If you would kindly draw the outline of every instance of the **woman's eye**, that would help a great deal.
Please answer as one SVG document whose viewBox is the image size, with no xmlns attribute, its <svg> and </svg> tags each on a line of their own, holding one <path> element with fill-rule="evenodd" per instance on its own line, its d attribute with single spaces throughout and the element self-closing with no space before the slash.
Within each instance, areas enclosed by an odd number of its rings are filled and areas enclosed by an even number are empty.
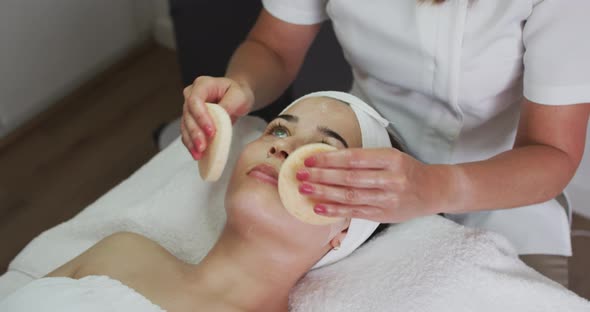
<svg viewBox="0 0 590 312">
<path fill-rule="evenodd" d="M 289 134 L 288 130 L 283 126 L 281 125 L 276 125 L 272 127 L 271 127 L 268 132 L 271 135 L 280 138 L 284 138 L 290 135 Z"/>
<path fill-rule="evenodd" d="M 338 145 L 330 143 L 327 139 L 322 139 L 320 143 L 321 143 L 332 146 L 338 148 Z"/>
<path fill-rule="evenodd" d="M 282 128 L 276 127 L 278 128 L 273 129 L 272 134 L 275 136 L 282 138 L 287 137 L 288 135 L 287 131 L 283 128 Z"/>
</svg>

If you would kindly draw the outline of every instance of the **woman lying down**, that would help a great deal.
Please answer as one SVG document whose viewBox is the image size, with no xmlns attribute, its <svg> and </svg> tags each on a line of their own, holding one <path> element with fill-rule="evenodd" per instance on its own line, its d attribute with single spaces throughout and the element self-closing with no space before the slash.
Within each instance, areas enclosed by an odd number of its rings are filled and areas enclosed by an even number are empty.
<svg viewBox="0 0 590 312">
<path fill-rule="evenodd" d="M 225 195 L 226 223 L 220 237 L 204 259 L 199 264 L 191 264 L 181 261 L 155 242 L 141 235 L 127 232 L 117 233 L 103 239 L 80 255 L 43 278 L 34 281 L 13 293 L 0 303 L 0 311 L 196 311 L 287 311 L 290 291 L 302 276 L 311 269 L 334 262 L 348 255 L 371 236 L 378 227 L 376 222 L 349 218 L 329 225 L 313 225 L 301 222 L 286 211 L 279 197 L 276 180 L 267 178 L 276 174 L 289 154 L 301 145 L 322 142 L 340 149 L 356 147 L 392 147 L 386 128 L 387 123 L 370 107 L 349 95 L 338 93 L 342 101 L 326 96 L 309 96 L 298 100 L 267 126 L 264 134 L 244 148 L 235 167 Z M 262 170 L 266 175 L 256 174 Z"/>
</svg>

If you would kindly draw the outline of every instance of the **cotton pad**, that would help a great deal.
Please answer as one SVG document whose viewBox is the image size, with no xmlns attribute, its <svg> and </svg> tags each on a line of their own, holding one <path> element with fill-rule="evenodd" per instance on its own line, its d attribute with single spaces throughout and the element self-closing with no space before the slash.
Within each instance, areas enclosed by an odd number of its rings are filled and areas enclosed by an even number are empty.
<svg viewBox="0 0 590 312">
<path fill-rule="evenodd" d="M 225 109 L 217 104 L 206 103 L 208 111 L 215 125 L 216 131 L 215 135 L 208 145 L 202 157 L 198 162 L 200 176 L 201 176 L 203 180 L 212 182 L 218 180 L 221 176 L 227 162 L 231 145 L 232 133 L 233 130 L 231 120 Z"/>
<path fill-rule="evenodd" d="M 289 213 L 301 221 L 309 224 L 320 225 L 335 223 L 342 220 L 342 218 L 327 217 L 316 214 L 313 209 L 314 209 L 315 202 L 310 198 L 301 194 L 298 189 L 300 182 L 296 177 L 296 172 L 300 169 L 305 167 L 304 160 L 315 153 L 337 150 L 335 147 L 321 143 L 315 143 L 301 146 L 289 155 L 282 165 L 279 173 L 278 182 L 278 189 L 280 198 L 284 206 Z"/>
</svg>

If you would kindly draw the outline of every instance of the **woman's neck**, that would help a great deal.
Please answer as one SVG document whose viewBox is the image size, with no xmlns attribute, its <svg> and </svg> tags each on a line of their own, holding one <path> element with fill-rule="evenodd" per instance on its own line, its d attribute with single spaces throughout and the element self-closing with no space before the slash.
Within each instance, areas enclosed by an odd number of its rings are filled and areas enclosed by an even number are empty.
<svg viewBox="0 0 590 312">
<path fill-rule="evenodd" d="M 289 292 L 299 279 L 307 270 L 309 265 L 302 263 L 301 257 L 293 257 L 293 253 L 280 246 L 274 246 L 262 243 L 255 244 L 253 240 L 248 240 L 225 228 L 218 241 L 205 258 L 197 265 L 192 268 L 189 274 L 192 283 L 198 292 L 209 297 L 218 298 L 241 311 L 287 311 Z"/>
</svg>

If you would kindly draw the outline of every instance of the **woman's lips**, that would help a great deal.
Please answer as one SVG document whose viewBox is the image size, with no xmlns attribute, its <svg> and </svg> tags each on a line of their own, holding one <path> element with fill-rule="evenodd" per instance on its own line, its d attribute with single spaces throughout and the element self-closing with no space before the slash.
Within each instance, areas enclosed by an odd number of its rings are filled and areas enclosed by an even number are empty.
<svg viewBox="0 0 590 312">
<path fill-rule="evenodd" d="M 278 175 L 277 170 L 273 167 L 269 165 L 265 164 L 260 164 L 255 167 L 248 172 L 247 175 L 251 176 L 263 182 L 271 184 L 277 186 L 278 184 Z"/>
</svg>

